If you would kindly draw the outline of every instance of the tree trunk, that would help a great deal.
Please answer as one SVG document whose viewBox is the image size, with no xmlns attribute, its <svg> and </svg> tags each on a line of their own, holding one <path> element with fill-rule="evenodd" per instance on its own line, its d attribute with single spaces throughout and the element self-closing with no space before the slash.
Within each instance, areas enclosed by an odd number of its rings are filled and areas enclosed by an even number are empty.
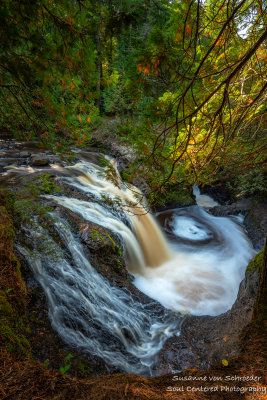
<svg viewBox="0 0 267 400">
<path fill-rule="evenodd" d="M 98 108 L 101 115 L 103 113 L 103 109 L 102 88 L 103 90 L 102 83 L 103 74 L 102 69 L 102 49 L 101 28 L 102 21 L 101 10 L 101 6 L 102 0 L 98 0 L 99 10 L 99 15 L 98 13 L 99 18 L 99 22 L 97 32 L 97 36 L 96 40 L 97 46 L 97 63 L 96 67 L 98 78 L 97 77 L 96 90 L 97 94 L 96 105 Z"/>
</svg>

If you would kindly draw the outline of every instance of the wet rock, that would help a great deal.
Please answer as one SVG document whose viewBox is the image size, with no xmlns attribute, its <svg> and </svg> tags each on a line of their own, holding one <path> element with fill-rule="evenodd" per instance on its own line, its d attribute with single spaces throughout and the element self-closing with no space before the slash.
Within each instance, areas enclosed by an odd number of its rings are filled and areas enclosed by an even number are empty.
<svg viewBox="0 0 267 400">
<path fill-rule="evenodd" d="M 60 206 L 56 210 L 65 217 L 75 232 L 77 232 L 89 260 L 92 265 L 97 271 L 101 275 L 108 279 L 112 286 L 120 287 L 125 291 L 130 292 L 133 297 L 144 304 L 153 304 L 153 312 L 164 313 L 164 307 L 141 292 L 133 285 L 132 280 L 133 280 L 127 269 L 123 253 L 122 241 L 118 236 L 106 228 L 94 223 L 85 220 L 81 217 L 71 211 Z"/>
<path fill-rule="evenodd" d="M 232 193 L 230 189 L 227 185 L 227 182 L 218 182 L 213 185 L 205 185 L 200 188 L 200 190 L 201 194 L 210 196 L 214 200 L 220 204 L 229 204 L 232 200 L 233 202 L 233 197 Z"/>
<path fill-rule="evenodd" d="M 255 199 L 251 198 L 243 198 L 229 205 L 221 205 L 214 207 L 208 211 L 213 215 L 216 216 L 223 216 L 236 215 L 240 213 L 244 215 L 250 210 L 254 203 Z"/>
<path fill-rule="evenodd" d="M 255 201 L 252 207 L 245 218 L 244 222 L 245 228 L 246 226 L 247 233 L 254 247 L 258 251 L 263 248 L 264 243 L 264 239 L 267 235 L 267 203 L 260 201 Z"/>
<path fill-rule="evenodd" d="M 48 165 L 50 161 L 48 157 L 44 155 L 34 155 L 31 160 L 31 165 L 36 166 L 44 166 Z"/>
<path fill-rule="evenodd" d="M 7 170 L 11 167 L 13 166 L 17 166 L 17 159 L 13 158 L 7 158 L 0 160 L 0 168 L 3 170 Z"/>
<path fill-rule="evenodd" d="M 20 157 L 22 158 L 26 158 L 31 156 L 31 153 L 29 151 L 25 150 L 23 152 L 22 150 L 19 154 Z"/>
<path fill-rule="evenodd" d="M 54 155 L 50 155 L 49 160 L 50 164 L 57 164 L 61 166 L 65 165 L 64 164 L 62 161 L 62 159 L 58 156 Z"/>
<path fill-rule="evenodd" d="M 236 215 L 240 214 L 244 216 L 244 225 L 248 236 L 252 243 L 254 248 L 258 251 L 263 248 L 264 238 L 267 234 L 267 205 L 263 200 L 259 198 L 252 197 L 250 198 L 244 198 L 237 201 L 229 205 L 219 206 L 213 208 L 208 211 L 215 216 L 225 216 Z"/>
<path fill-rule="evenodd" d="M 79 160 L 83 160 L 88 161 L 95 164 L 101 165 L 101 160 L 104 156 L 104 154 L 103 153 L 99 153 L 92 151 L 80 151 L 76 153 L 76 155 Z"/>
</svg>

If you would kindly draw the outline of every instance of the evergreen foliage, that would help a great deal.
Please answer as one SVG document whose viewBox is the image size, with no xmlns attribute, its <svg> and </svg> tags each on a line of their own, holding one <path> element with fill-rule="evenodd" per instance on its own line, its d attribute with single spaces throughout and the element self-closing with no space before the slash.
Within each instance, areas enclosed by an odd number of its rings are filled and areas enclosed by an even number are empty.
<svg viewBox="0 0 267 400">
<path fill-rule="evenodd" d="M 260 170 L 259 191 L 263 185 L 265 101 L 266 77 L 266 31 L 264 17 L 267 8 L 262 0 L 182 0 L 171 2 L 164 0 L 113 0 L 80 0 L 76 1 L 64 0 L 13 1 L 3 0 L 0 7 L 1 51 L 0 55 L 1 121 L 4 130 L 10 131 L 20 138 L 39 139 L 41 150 L 49 147 L 56 151 L 68 152 L 70 145 L 82 146 L 90 139 L 92 130 L 99 127 L 106 116 L 118 118 L 123 122 L 118 135 L 136 149 L 140 156 L 131 167 L 130 180 L 142 173 L 152 189 L 152 196 L 162 195 L 170 183 L 209 183 L 219 179 L 241 175 L 251 180 Z"/>
</svg>

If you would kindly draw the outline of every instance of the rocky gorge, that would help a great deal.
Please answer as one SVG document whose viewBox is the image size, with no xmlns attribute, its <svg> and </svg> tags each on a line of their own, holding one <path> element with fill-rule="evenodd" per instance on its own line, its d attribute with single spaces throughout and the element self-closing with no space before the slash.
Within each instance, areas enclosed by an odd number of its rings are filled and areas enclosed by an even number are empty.
<svg viewBox="0 0 267 400">
<path fill-rule="evenodd" d="M 41 286 L 29 267 L 29 259 L 18 249 L 23 245 L 35 252 L 32 237 L 27 235 L 25 227 L 28 212 L 23 207 L 30 207 L 43 216 L 43 220 L 47 222 L 47 213 L 54 212 L 64 216 L 82 244 L 85 252 L 94 268 L 109 281 L 112 287 L 123 289 L 130 293 L 133 299 L 137 299 L 155 315 L 165 315 L 164 307 L 157 302 L 153 301 L 136 287 L 126 267 L 123 255 L 121 238 L 111 230 L 87 219 L 56 202 L 51 196 L 59 194 L 82 201 L 94 200 L 92 195 L 87 195 L 57 179 L 65 175 L 64 168 L 67 164 L 59 156 L 49 153 L 41 154 L 35 143 L 17 142 L 11 139 L 1 141 L 1 166 L 0 185 L 6 189 L 11 189 L 16 197 L 24 200 L 21 204 L 20 217 L 14 220 L 16 231 L 15 247 L 17 256 L 20 262 L 22 277 L 26 284 L 26 292 L 21 295 L 24 299 L 24 309 L 19 307 L 19 313 L 24 314 L 24 336 L 29 344 L 22 345 L 26 353 L 30 352 L 35 359 L 44 364 L 51 371 L 60 368 L 63 373 L 67 372 L 78 379 L 113 373 L 108 379 L 116 378 L 121 369 L 112 365 L 94 354 L 68 345 L 52 330 L 48 315 L 48 303 Z M 247 268 L 246 274 L 240 285 L 237 298 L 231 309 L 217 316 L 201 316 L 184 315 L 177 327 L 179 334 L 168 338 L 161 349 L 155 356 L 152 375 L 159 376 L 197 369 L 200 375 L 215 365 L 219 365 L 224 359 L 229 360 L 242 354 L 242 345 L 241 334 L 252 320 L 258 293 L 263 293 L 259 272 L 264 261 L 263 239 L 266 234 L 266 207 L 260 198 L 240 198 L 228 205 L 219 205 L 209 209 L 209 213 L 216 216 L 238 215 L 242 214 L 244 218 L 243 224 L 254 247 L 260 253 L 252 260 Z M 101 163 L 102 154 L 93 150 L 78 152 L 76 157 Z M 10 298 L 11 304 L 16 296 L 14 288 L 4 286 L 5 298 Z M 55 230 L 52 219 L 46 228 L 58 241 L 63 240 Z M 37 186 L 37 194 L 46 195 L 39 203 L 46 209 L 38 209 L 33 196 Z M 6 198 L 7 194 L 0 195 L 4 205 L 9 204 Z M 131 331 L 125 330 L 125 336 L 131 343 Z M 128 389 L 124 388 L 125 396 L 119 398 L 143 398 L 141 397 L 127 397 Z M 94 398 L 109 398 L 106 391 L 105 397 L 91 397 Z M 108 336 L 103 338 L 107 343 L 110 339 Z M 100 205 L 108 200 L 103 198 Z M 23 359 L 19 356 L 18 363 Z M 157 398 L 155 393 L 152 398 Z"/>
</svg>

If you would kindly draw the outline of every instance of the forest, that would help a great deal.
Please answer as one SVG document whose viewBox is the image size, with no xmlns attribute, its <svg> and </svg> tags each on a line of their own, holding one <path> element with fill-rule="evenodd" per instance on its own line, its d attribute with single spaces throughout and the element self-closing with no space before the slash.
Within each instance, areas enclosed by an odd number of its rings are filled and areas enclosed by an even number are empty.
<svg viewBox="0 0 267 400">
<path fill-rule="evenodd" d="M 266 111 L 267 53 L 266 2 L 259 0 L 2 0 L 0 6 L 1 49 L 0 54 L 0 380 L 0 399 L 7 400 L 178 400 L 239 399 L 241 394 L 245 400 L 265 399 L 266 394 L 267 215 L 266 194 Z"/>
<path fill-rule="evenodd" d="M 263 1 L 128 1 L 91 1 L 69 1 L 3 2 L 1 6 L 1 123 L 3 128 L 26 140 L 36 139 L 40 141 L 40 149 L 71 154 L 71 146 L 81 147 L 90 142 L 93 131 L 102 127 L 111 140 L 114 135 L 139 153 L 139 157 L 128 171 L 127 180 L 133 180 L 136 174 L 144 176 L 151 189 L 150 199 L 164 195 L 174 183 L 181 186 L 216 182 L 223 178 L 233 178 L 233 185 L 248 193 L 264 189 L 264 120 L 266 88 L 266 7 Z M 110 119 L 120 120 L 117 125 L 107 124 Z"/>
</svg>

